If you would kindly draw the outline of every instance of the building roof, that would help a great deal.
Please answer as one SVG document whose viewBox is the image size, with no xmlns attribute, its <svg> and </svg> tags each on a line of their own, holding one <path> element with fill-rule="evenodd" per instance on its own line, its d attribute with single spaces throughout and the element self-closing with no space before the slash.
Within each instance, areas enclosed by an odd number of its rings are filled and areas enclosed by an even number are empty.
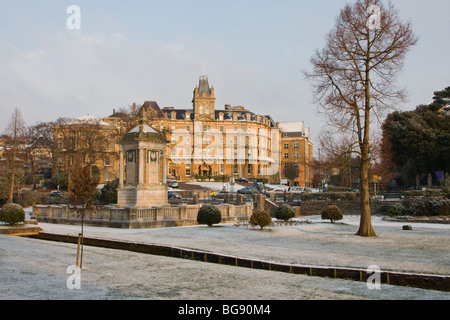
<svg viewBox="0 0 450 320">
<path fill-rule="evenodd" d="M 141 110 L 143 109 L 147 111 L 148 112 L 150 111 L 155 112 L 157 118 L 165 118 L 165 115 L 160 108 L 156 101 L 145 101 L 143 105 L 141 107 L 138 112 L 138 115 L 140 115 L 142 111 Z"/>
<path fill-rule="evenodd" d="M 142 130 L 142 132 L 147 133 L 158 133 L 157 131 L 148 125 L 144 124 Z M 141 132 L 140 128 L 140 124 L 129 131 L 128 133 L 139 133 Z"/>
<path fill-rule="evenodd" d="M 250 121 L 256 121 L 257 117 L 255 113 L 245 110 L 234 110 L 226 109 L 224 110 L 215 110 L 215 120 L 219 120 L 219 114 L 223 112 L 223 121 L 233 120 L 233 114 L 237 114 L 237 121 L 247 121 L 247 115 L 250 114 Z M 190 112 L 190 120 L 195 120 L 195 115 L 193 109 L 182 109 L 168 108 L 164 108 L 163 111 L 168 119 L 172 119 L 172 112 L 175 112 L 175 120 L 186 120 L 186 112 Z M 273 127 L 275 126 L 273 119 L 267 115 L 260 118 L 265 117 L 269 119 L 270 126 Z"/>
<path fill-rule="evenodd" d="M 211 94 L 210 86 L 209 85 L 208 78 L 204 75 L 200 77 L 198 91 L 199 95 L 202 96 L 205 92 L 206 94 L 206 96 L 210 96 Z"/>
</svg>

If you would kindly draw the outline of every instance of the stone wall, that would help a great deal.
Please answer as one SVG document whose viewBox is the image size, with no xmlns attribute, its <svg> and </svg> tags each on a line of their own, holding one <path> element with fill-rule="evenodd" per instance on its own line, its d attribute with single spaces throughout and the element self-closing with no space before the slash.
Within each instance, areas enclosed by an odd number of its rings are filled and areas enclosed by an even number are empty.
<svg viewBox="0 0 450 320">
<path fill-rule="evenodd" d="M 82 222 L 87 225 L 135 229 L 140 228 L 179 226 L 197 224 L 197 213 L 202 204 L 189 205 L 185 204 L 181 204 L 176 206 L 166 206 L 146 208 L 119 208 L 112 206 L 105 206 L 94 211 L 95 212 L 87 212 Z M 60 224 L 81 224 L 81 218 L 75 208 L 64 205 L 34 205 L 32 216 L 40 222 Z M 241 205 L 223 204 L 215 206 L 221 211 L 222 217 L 222 222 L 231 222 L 246 221 L 251 217 L 253 205 L 249 203 Z"/>
</svg>

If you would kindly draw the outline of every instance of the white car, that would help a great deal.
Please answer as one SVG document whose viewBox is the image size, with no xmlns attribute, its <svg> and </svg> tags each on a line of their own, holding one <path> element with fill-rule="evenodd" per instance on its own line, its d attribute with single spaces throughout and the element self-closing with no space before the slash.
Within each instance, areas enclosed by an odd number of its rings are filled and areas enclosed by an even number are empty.
<svg viewBox="0 0 450 320">
<path fill-rule="evenodd" d="M 300 194 L 306 192 L 308 192 L 307 188 L 298 186 L 294 186 L 293 188 L 292 186 L 288 192 Z"/>
</svg>

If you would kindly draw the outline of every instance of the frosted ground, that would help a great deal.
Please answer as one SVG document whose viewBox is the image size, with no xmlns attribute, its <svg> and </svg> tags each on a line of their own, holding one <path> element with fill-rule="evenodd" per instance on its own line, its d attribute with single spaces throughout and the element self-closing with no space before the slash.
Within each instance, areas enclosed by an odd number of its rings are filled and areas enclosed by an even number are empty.
<svg viewBox="0 0 450 320">
<path fill-rule="evenodd" d="M 67 276 L 66 269 L 75 262 L 76 246 L 71 244 L 7 236 L 0 236 L 0 299 L 227 299 L 281 299 L 285 300 L 308 299 L 433 299 L 450 300 L 450 293 L 382 284 L 380 290 L 369 290 L 364 282 L 316 277 L 237 267 L 115 250 L 85 246 L 81 290 L 69 290 L 66 285 Z M 378 265 L 381 270 L 450 275 L 450 224 L 407 223 L 413 226 L 413 231 L 402 231 L 402 223 L 382 221 L 380 217 L 373 217 L 373 224 L 378 236 L 374 238 L 362 238 L 355 235 L 359 221 L 359 216 L 346 216 L 341 222 L 334 224 L 321 220 L 319 216 L 305 217 L 312 223 L 290 226 L 269 228 L 263 231 L 233 224 L 222 224 L 211 228 L 204 226 L 195 226 L 130 230 L 93 227 L 85 227 L 85 236 L 145 243 L 161 244 L 284 263 L 366 268 L 370 265 Z M 77 235 L 80 230 L 79 226 L 58 225 L 39 223 L 43 231 L 64 234 Z"/>
</svg>

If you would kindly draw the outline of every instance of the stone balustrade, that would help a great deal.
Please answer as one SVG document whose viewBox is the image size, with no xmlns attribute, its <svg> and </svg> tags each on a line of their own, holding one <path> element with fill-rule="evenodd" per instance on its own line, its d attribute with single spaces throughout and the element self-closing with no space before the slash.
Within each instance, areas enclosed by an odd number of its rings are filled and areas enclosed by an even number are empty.
<svg viewBox="0 0 450 320">
<path fill-rule="evenodd" d="M 175 206 L 165 206 L 145 208 L 118 208 L 114 206 L 105 206 L 97 208 L 94 212 L 85 212 L 83 223 L 86 225 L 125 228 L 142 228 L 189 225 L 197 224 L 197 215 L 198 211 L 202 205 L 198 204 L 191 205 L 185 204 L 180 204 Z M 39 222 L 61 224 L 81 224 L 81 216 L 74 207 L 63 205 L 34 205 L 32 216 Z M 220 211 L 222 215 L 222 222 L 229 222 L 248 221 L 252 213 L 253 206 L 252 202 L 240 205 L 227 204 L 215 205 Z"/>
</svg>

